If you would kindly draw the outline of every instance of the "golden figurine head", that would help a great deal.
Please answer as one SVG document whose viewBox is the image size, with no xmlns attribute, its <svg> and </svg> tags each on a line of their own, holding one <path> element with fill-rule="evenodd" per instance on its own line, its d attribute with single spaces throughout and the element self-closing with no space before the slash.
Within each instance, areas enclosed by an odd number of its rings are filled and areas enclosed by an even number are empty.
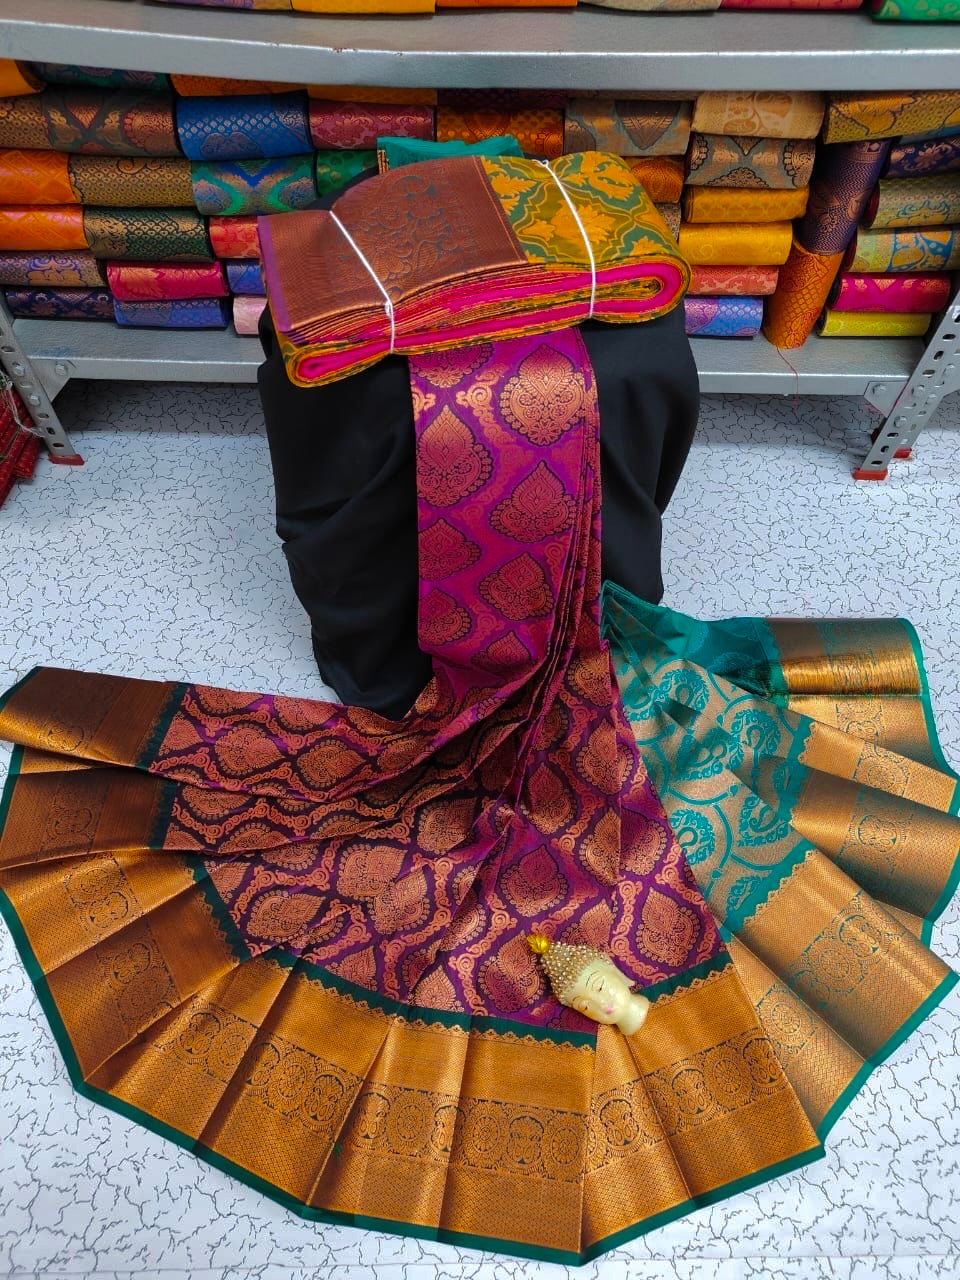
<svg viewBox="0 0 960 1280">
<path fill-rule="evenodd" d="M 532 951 L 539 957 L 555 995 L 560 1002 L 601 1024 L 618 1026 L 625 1035 L 632 1035 L 643 1024 L 650 1006 L 649 1000 L 633 992 L 630 980 L 617 968 L 606 954 L 586 946 L 552 942 L 542 934 L 533 934 L 526 939 Z"/>
</svg>

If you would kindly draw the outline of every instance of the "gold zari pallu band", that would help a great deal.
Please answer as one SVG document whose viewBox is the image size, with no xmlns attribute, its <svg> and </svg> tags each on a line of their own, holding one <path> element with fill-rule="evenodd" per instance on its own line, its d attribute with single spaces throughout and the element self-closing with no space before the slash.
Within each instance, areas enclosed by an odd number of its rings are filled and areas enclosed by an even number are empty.
<svg viewBox="0 0 960 1280">
<path fill-rule="evenodd" d="M 274 953 L 239 961 L 228 927 L 212 914 L 202 859 L 156 845 L 169 805 L 168 782 L 132 767 L 179 703 L 174 685 L 43 669 L 12 691 L 0 713 L 0 733 L 17 741 L 0 846 L 2 905 L 80 1091 L 163 1134 L 308 1218 L 366 1224 L 558 1261 L 580 1262 L 695 1207 L 815 1159 L 832 1124 L 870 1073 L 957 980 L 923 945 L 957 878 L 957 780 L 939 755 L 913 635 L 902 623 L 767 623 L 783 686 L 755 695 L 664 647 L 654 699 L 633 696 L 632 681 L 651 684 L 614 609 L 612 641 L 628 713 L 641 750 L 656 740 L 694 771 L 677 774 L 667 802 L 672 824 L 696 851 L 692 869 L 721 918 L 741 900 L 734 888 L 749 859 L 717 863 L 709 815 L 722 783 L 725 819 L 714 836 L 750 842 L 751 799 L 780 806 L 785 832 L 764 850 L 765 864 L 805 839 L 811 846 L 732 929 L 728 954 L 648 990 L 654 1004 L 642 1030 L 630 1038 L 607 1026 L 593 1037 L 398 1006 L 314 966 L 281 964 Z M 738 715 L 777 723 L 778 747 L 755 736 L 698 782 L 701 739 Z M 667 689 L 697 689 L 693 717 L 670 722 Z"/>
</svg>

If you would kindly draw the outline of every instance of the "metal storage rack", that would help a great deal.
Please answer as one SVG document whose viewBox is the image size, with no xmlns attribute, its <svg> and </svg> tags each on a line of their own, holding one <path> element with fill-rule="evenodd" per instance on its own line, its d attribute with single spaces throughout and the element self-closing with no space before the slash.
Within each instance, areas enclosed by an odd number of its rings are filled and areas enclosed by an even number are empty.
<svg viewBox="0 0 960 1280">
<path fill-rule="evenodd" d="M 960 24 L 880 24 L 863 14 L 735 11 L 689 14 L 640 14 L 614 10 L 449 12 L 438 17 L 355 18 L 304 14 L 169 7 L 136 0 L 0 0 L 0 57 L 296 82 L 414 86 L 688 90 L 751 88 L 762 89 L 960 89 Z M 944 396 L 960 388 L 960 292 L 929 341 L 816 339 L 784 357 L 763 340 L 692 340 L 704 392 L 864 396 L 885 417 L 858 477 L 884 478 L 889 458 L 905 454 Z M 79 460 L 56 415 L 52 399 L 71 377 L 216 382 L 253 382 L 259 357 L 257 340 L 227 332 L 193 333 L 122 329 L 80 322 L 12 320 L 0 305 L 0 362 L 18 385 L 53 456 L 64 462 Z"/>
</svg>

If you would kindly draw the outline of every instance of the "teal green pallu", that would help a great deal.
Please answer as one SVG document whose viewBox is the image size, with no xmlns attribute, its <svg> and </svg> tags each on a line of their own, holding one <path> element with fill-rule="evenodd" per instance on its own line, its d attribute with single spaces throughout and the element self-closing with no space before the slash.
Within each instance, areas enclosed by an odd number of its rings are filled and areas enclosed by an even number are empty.
<svg viewBox="0 0 960 1280">
<path fill-rule="evenodd" d="M 960 780 L 947 763 L 937 740 L 919 642 L 911 625 L 900 620 L 772 621 L 746 617 L 706 623 L 641 602 L 608 582 L 604 589 L 604 621 L 628 716 L 643 758 L 703 894 L 721 925 L 731 956 L 783 1067 L 821 1141 L 875 1066 L 895 1049 L 957 982 L 957 976 L 926 948 L 935 924 L 960 880 Z"/>
</svg>

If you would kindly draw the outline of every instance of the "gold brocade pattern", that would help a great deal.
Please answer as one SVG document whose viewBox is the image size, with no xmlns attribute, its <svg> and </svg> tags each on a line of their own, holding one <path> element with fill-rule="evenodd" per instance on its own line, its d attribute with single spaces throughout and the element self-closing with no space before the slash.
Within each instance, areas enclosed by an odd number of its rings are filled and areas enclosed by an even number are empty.
<svg viewBox="0 0 960 1280">
<path fill-rule="evenodd" d="M 700 667 L 674 652 L 664 656 L 648 686 L 657 714 L 645 717 L 624 690 L 641 750 L 648 749 L 679 706 L 690 765 L 668 805 L 675 831 L 717 915 L 726 913 L 730 954 L 649 990 L 653 1005 L 643 1029 L 631 1038 L 608 1026 L 592 1037 L 392 1004 L 312 965 L 239 955 L 219 917 L 200 861 L 182 850 L 150 851 L 156 825 L 169 800 L 162 781 L 133 769 L 172 694 L 165 685 L 42 670 L 12 694 L 0 714 L 3 731 L 25 743 L 0 840 L 0 889 L 51 1019 L 60 1023 L 75 1081 L 179 1135 L 199 1153 L 306 1213 L 341 1221 L 370 1220 L 441 1238 L 575 1263 L 739 1184 L 817 1157 L 826 1131 L 867 1072 L 951 983 L 951 974 L 921 941 L 955 872 L 960 837 L 956 779 L 942 761 L 925 712 L 925 683 L 908 632 L 900 625 L 774 622 L 764 632 L 779 663 L 766 691 L 749 693 L 725 679 L 721 653 Z M 741 859 L 771 878 L 758 903 L 736 917 L 725 897 L 739 873 L 720 865 L 692 815 L 735 778 L 738 795 L 723 807 Z M 649 920 L 650 945 L 668 945 L 677 922 Z M 696 738 L 698 716 L 711 726 L 712 738 Z M 722 732 L 738 747 L 724 756 Z"/>
</svg>

